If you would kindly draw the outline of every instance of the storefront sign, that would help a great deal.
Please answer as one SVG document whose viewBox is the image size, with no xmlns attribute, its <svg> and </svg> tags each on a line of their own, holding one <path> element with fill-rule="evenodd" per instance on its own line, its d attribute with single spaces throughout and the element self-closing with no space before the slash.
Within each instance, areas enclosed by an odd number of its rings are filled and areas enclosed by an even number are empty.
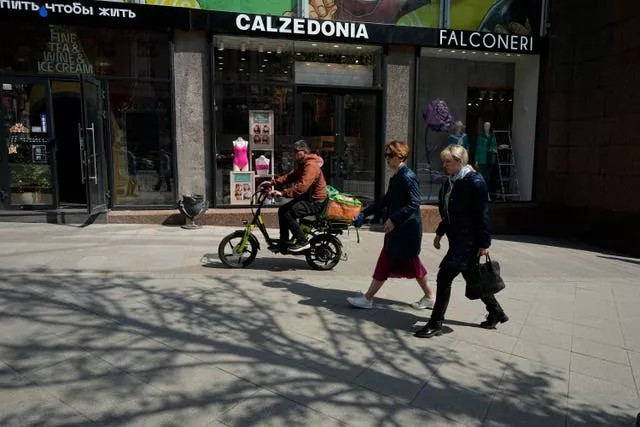
<svg viewBox="0 0 640 427">
<path fill-rule="evenodd" d="M 469 49 L 498 50 L 528 53 L 533 52 L 534 48 L 533 37 L 511 34 L 501 34 L 485 32 L 469 32 L 465 31 L 441 29 L 439 32 L 439 46 L 443 47 L 460 49 L 461 48 Z"/>
<path fill-rule="evenodd" d="M 45 3 L 44 5 L 30 1 L 8 0 L 0 0 L 0 9 L 4 9 L 36 12 L 43 18 L 48 16 L 50 12 L 58 14 L 90 16 L 97 16 L 121 18 L 125 18 L 132 19 L 136 17 L 136 13 L 132 10 L 123 8 L 103 7 L 86 6 L 78 2 L 70 3 Z"/>
<path fill-rule="evenodd" d="M 50 26 L 50 36 L 49 41 L 46 46 L 46 51 L 43 52 L 43 59 L 37 63 L 39 73 L 61 73 L 84 74 L 93 74 L 93 65 L 88 61 L 80 44 L 76 33 L 69 29 L 62 27 Z"/>
<path fill-rule="evenodd" d="M 329 20 L 321 21 L 311 19 L 307 19 L 278 16 L 264 16 L 260 15 L 250 16 L 246 14 L 238 14 L 235 20 L 236 26 L 240 31 L 263 32 L 282 34 L 289 34 L 332 37 L 358 39 L 369 39 L 366 25 L 362 23 L 333 21 Z"/>
</svg>

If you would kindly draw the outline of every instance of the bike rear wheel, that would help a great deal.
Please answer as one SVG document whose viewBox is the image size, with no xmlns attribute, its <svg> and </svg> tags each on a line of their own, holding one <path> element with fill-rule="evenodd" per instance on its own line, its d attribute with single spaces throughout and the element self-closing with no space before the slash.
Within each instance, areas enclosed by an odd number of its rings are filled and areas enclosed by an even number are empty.
<svg viewBox="0 0 640 427">
<path fill-rule="evenodd" d="M 232 268 L 243 268 L 249 266 L 256 258 L 259 247 L 258 241 L 253 234 L 249 234 L 246 244 L 240 254 L 237 250 L 241 244 L 245 234 L 243 230 L 239 230 L 227 236 L 220 242 L 218 250 L 218 255 L 221 262 L 226 266 Z"/>
<path fill-rule="evenodd" d="M 306 252 L 306 261 L 313 269 L 325 271 L 333 269 L 340 261 L 342 256 L 342 246 L 340 241 L 335 236 L 328 234 L 323 234 L 313 237 L 310 241 L 311 248 Z"/>
</svg>

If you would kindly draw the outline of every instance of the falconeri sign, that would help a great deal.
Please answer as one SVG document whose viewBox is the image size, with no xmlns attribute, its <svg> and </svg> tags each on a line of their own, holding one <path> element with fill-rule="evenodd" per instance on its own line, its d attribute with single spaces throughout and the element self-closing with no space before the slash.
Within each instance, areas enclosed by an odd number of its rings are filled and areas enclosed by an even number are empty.
<svg viewBox="0 0 640 427">
<path fill-rule="evenodd" d="M 368 40 L 369 37 L 366 25 L 362 23 L 325 20 L 321 21 L 311 19 L 307 19 L 278 16 L 270 16 L 239 14 L 236 18 L 235 22 L 237 29 L 242 31 L 261 32 L 280 34 L 289 34 L 313 36 L 321 35 L 327 37 L 362 39 Z"/>
<path fill-rule="evenodd" d="M 534 50 L 534 38 L 531 36 L 526 36 L 511 34 L 502 34 L 486 32 L 471 32 L 455 30 L 449 30 L 441 29 L 439 33 L 439 46 L 450 48 L 457 48 L 493 50 L 501 50 L 505 51 L 529 53 Z"/>
</svg>

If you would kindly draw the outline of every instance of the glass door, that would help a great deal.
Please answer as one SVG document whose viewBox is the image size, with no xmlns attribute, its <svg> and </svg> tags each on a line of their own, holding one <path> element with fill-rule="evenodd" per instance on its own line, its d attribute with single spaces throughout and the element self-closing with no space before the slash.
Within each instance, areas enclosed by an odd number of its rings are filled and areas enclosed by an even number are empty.
<svg viewBox="0 0 640 427">
<path fill-rule="evenodd" d="M 323 158 L 323 172 L 328 183 L 341 191 L 353 194 L 365 203 L 374 200 L 376 193 L 376 161 L 381 151 L 379 139 L 379 94 L 369 92 L 352 92 L 306 89 L 298 89 L 296 135 L 307 141 L 313 151 Z"/>
<path fill-rule="evenodd" d="M 50 89 L 48 81 L 36 79 L 0 79 L 0 208 L 9 209 L 46 209 L 55 205 L 54 194 L 53 155 L 50 125 Z"/>
<path fill-rule="evenodd" d="M 82 179 L 86 183 L 88 212 L 94 213 L 106 210 L 105 187 L 106 183 L 105 174 L 106 170 L 105 161 L 104 136 L 103 129 L 104 115 L 101 82 L 87 76 L 83 76 L 81 81 L 82 103 L 82 120 L 79 126 L 80 150 L 83 169 Z"/>
</svg>

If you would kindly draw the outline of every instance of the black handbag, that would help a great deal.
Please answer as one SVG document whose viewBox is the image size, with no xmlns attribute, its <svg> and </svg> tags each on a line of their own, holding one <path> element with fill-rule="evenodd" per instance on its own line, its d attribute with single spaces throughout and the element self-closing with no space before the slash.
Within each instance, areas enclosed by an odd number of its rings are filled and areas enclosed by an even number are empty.
<svg viewBox="0 0 640 427">
<path fill-rule="evenodd" d="M 475 300 L 490 295 L 498 293 L 505 288 L 505 284 L 500 274 L 500 264 L 496 261 L 492 261 L 488 254 L 485 263 L 480 263 L 480 257 L 476 257 L 475 264 L 465 276 L 466 284 L 465 295 L 469 300 Z"/>
</svg>

